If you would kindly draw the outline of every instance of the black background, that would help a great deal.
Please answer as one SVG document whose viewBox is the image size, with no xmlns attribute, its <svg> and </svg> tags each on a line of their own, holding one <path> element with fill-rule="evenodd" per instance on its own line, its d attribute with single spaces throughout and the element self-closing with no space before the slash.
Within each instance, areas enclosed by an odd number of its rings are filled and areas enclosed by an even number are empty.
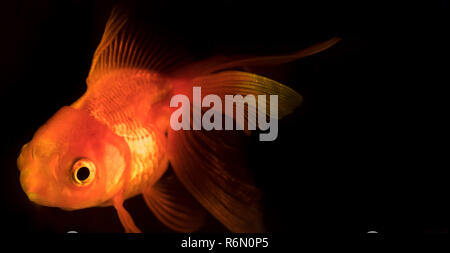
<svg viewBox="0 0 450 253">
<path fill-rule="evenodd" d="M 444 24 L 449 20 L 448 1 L 438 1 L 426 6 L 361 5 L 352 3 L 338 4 L 318 1 L 314 3 L 274 1 L 269 3 L 216 1 L 208 3 L 151 2 L 138 4 L 140 10 L 148 16 L 148 20 L 177 38 L 179 44 L 199 58 L 220 54 L 268 55 L 289 53 L 338 35 L 344 40 L 325 52 L 281 66 L 253 70 L 296 89 L 306 99 L 301 108 L 280 122 L 279 139 L 270 143 L 253 142 L 249 151 L 250 166 L 255 175 L 257 183 L 264 191 L 265 219 L 269 231 L 300 235 L 341 235 L 362 238 L 369 229 L 379 231 L 383 236 L 412 234 L 448 233 L 447 182 L 448 150 L 443 127 L 449 112 L 445 110 L 448 63 L 448 30 Z M 109 1 L 11 1 L 2 6 L 0 50 L 2 127 L 1 154 L 1 198 L 2 230 L 13 234 L 25 232 L 123 232 L 122 228 L 112 207 L 67 212 L 54 208 L 37 206 L 28 201 L 19 184 L 19 175 L 15 162 L 22 145 L 30 140 L 35 130 L 64 105 L 70 104 L 83 94 L 92 55 L 100 39 L 113 2 Z M 126 205 L 144 232 L 170 232 L 152 216 L 141 198 L 127 200 Z M 225 231 L 220 225 L 213 223 L 202 232 Z"/>
</svg>

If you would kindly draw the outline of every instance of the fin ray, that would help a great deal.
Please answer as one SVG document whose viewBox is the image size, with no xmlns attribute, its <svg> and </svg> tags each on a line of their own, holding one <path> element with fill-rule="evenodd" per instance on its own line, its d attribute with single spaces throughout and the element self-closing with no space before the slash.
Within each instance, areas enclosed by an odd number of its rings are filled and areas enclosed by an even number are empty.
<svg viewBox="0 0 450 253">
<path fill-rule="evenodd" d="M 246 170 L 246 166 L 238 158 L 242 147 L 237 143 L 230 143 L 230 132 L 226 133 L 222 131 L 175 131 L 169 128 L 169 136 L 168 134 L 170 159 L 176 175 L 186 188 L 202 205 L 206 209 L 227 228 L 234 232 L 260 232 L 264 231 L 263 218 L 260 205 L 261 195 L 260 190 L 245 181 L 240 179 L 230 172 L 234 171 Z"/>
<path fill-rule="evenodd" d="M 223 100 L 225 95 L 230 95 L 239 94 L 243 96 L 250 95 L 278 95 L 278 117 L 281 118 L 290 113 L 302 103 L 303 99 L 301 95 L 289 87 L 268 78 L 247 72 L 235 71 L 226 71 L 215 74 L 199 77 L 193 80 L 194 85 L 197 83 L 201 85 L 202 89 L 202 95 L 211 94 L 219 95 Z M 266 103 L 266 108 L 270 108 L 270 102 L 267 98 Z"/>
<path fill-rule="evenodd" d="M 254 95 L 255 99 L 254 103 L 247 103 L 248 106 L 243 108 L 244 118 L 243 122 L 240 120 L 235 123 L 244 126 L 244 131 L 248 134 L 251 132 L 246 128 L 249 126 L 256 128 L 256 118 L 257 106 L 265 105 L 265 114 L 269 117 L 276 117 L 278 120 L 293 112 L 296 108 L 300 106 L 303 101 L 303 97 L 294 90 L 289 87 L 268 78 L 247 72 L 235 71 L 225 71 L 195 78 L 189 82 L 181 82 L 175 85 L 174 90 L 174 94 L 186 94 L 192 101 L 192 87 L 197 86 L 201 87 L 201 93 L 202 97 L 212 94 L 219 96 L 223 101 L 227 102 L 226 95 L 241 95 L 244 97 L 248 95 Z M 270 102 L 269 95 L 277 95 L 278 103 L 276 107 L 271 107 Z M 226 116 L 237 120 L 234 112 L 230 116 L 222 107 L 222 113 Z M 257 95 L 265 95 L 265 101 L 258 101 Z M 202 108 L 203 111 L 209 108 Z"/>
<path fill-rule="evenodd" d="M 184 56 L 177 46 L 174 50 L 167 50 L 167 44 L 171 41 L 159 37 L 149 32 L 137 22 L 131 19 L 130 10 L 117 7 L 112 10 L 106 25 L 104 33 L 98 46 L 94 54 L 89 74 L 86 81 L 89 86 L 93 84 L 104 75 L 114 70 L 121 68 L 128 68 L 152 70 L 161 73 L 171 72 L 178 64 L 181 64 L 180 58 Z"/>
<path fill-rule="evenodd" d="M 204 224 L 206 216 L 206 211 L 200 205 L 186 190 L 181 184 L 173 174 L 162 178 L 155 184 L 142 194 L 147 205 L 161 222 L 171 229 L 180 232 L 192 232 L 197 230 Z"/>
</svg>

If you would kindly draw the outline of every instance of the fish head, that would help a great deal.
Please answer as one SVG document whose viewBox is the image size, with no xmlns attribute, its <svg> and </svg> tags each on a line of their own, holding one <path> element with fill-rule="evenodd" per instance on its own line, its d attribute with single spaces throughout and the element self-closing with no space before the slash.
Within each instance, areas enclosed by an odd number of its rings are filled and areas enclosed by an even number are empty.
<svg viewBox="0 0 450 253">
<path fill-rule="evenodd" d="M 31 141 L 23 146 L 17 161 L 20 172 L 20 180 L 23 190 L 31 201 L 41 205 L 56 207 L 70 210 L 79 209 L 102 205 L 123 189 L 130 162 L 130 152 L 127 143 L 104 124 L 84 111 L 66 106 L 61 109 L 36 132 Z"/>
</svg>

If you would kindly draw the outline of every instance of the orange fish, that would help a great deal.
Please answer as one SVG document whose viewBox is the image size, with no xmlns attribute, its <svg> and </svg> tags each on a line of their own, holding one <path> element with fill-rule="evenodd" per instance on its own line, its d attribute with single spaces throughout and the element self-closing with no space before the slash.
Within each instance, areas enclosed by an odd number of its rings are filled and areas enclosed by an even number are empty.
<svg viewBox="0 0 450 253">
<path fill-rule="evenodd" d="M 338 42 L 340 38 L 334 38 L 290 55 L 247 58 L 216 57 L 176 69 L 169 73 L 163 71 L 170 63 L 169 57 L 162 57 L 158 47 L 150 46 L 143 33 L 135 30 L 127 15 L 115 8 L 108 21 L 101 41 L 95 52 L 87 81 L 87 92 L 70 106 L 64 106 L 37 131 L 30 142 L 24 145 L 17 160 L 22 188 L 33 203 L 70 210 L 113 205 L 126 232 L 141 232 L 123 205 L 125 199 L 141 194 L 149 208 L 159 220 L 173 230 L 183 232 L 195 231 L 204 225 L 207 211 L 232 232 L 264 232 L 260 204 L 260 191 L 245 179 L 238 176 L 246 167 L 239 162 L 239 146 L 234 137 L 236 132 L 224 131 L 197 131 L 173 130 L 169 123 L 172 109 L 169 105 L 170 98 L 177 94 L 191 95 L 193 86 L 201 86 L 203 94 L 279 95 L 278 117 L 282 118 L 301 104 L 302 97 L 293 90 L 275 81 L 251 73 L 229 70 L 234 68 L 285 63 L 323 51 Z M 169 162 L 173 169 L 172 173 L 168 172 Z"/>
</svg>

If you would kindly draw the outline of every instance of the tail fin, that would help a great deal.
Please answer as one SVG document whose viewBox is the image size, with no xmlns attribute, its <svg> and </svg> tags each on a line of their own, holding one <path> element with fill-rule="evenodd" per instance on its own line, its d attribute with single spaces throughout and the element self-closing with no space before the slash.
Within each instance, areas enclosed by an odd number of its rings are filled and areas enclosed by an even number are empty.
<svg viewBox="0 0 450 253">
<path fill-rule="evenodd" d="M 238 136 L 241 132 L 220 131 L 216 130 L 208 131 L 194 131 L 174 130 L 169 127 L 168 138 L 168 154 L 176 175 L 189 192 L 216 218 L 233 232 L 264 232 L 263 216 L 260 206 L 261 194 L 259 190 L 246 181 L 239 178 L 235 174 L 245 174 L 246 166 L 242 156 L 242 144 Z M 189 84 L 175 86 L 174 93 L 189 95 L 189 89 L 192 94 L 192 86 L 201 86 L 203 95 L 214 94 L 222 97 L 228 94 L 238 94 L 245 95 L 249 94 L 278 95 L 280 99 L 279 112 L 280 118 L 293 111 L 301 102 L 301 96 L 293 90 L 272 80 L 253 74 L 236 71 L 228 71 L 196 78 Z"/>
<path fill-rule="evenodd" d="M 278 95 L 278 118 L 282 118 L 291 112 L 301 104 L 303 99 L 301 95 L 289 87 L 268 78 L 247 72 L 235 71 L 225 71 L 219 73 L 198 77 L 193 80 L 193 84 L 202 88 L 202 95 L 214 94 L 220 96 L 225 102 L 225 95 L 233 95 L 238 94 L 243 96 L 250 95 Z M 269 108 L 269 100 L 266 100 L 267 108 Z"/>
<path fill-rule="evenodd" d="M 246 182 L 235 177 L 232 171 L 237 171 L 246 169 L 243 161 L 239 159 L 240 145 L 234 145 L 230 144 L 230 136 L 222 131 L 177 131 L 169 130 L 169 152 L 171 159 L 171 163 L 178 178 L 190 193 L 197 199 L 199 203 L 226 227 L 233 232 L 263 232 L 264 228 L 262 212 L 259 204 L 261 199 L 261 194 L 259 190 Z"/>
<path fill-rule="evenodd" d="M 197 87 L 201 87 L 201 93 L 202 97 L 212 94 L 220 97 L 225 104 L 234 102 L 229 100 L 235 98 L 226 95 L 239 95 L 243 96 L 247 107 L 243 107 L 243 119 L 241 114 L 237 117 L 238 112 L 234 115 L 234 109 L 229 111 L 222 109 L 223 105 L 219 107 L 222 111 L 224 115 L 236 121 L 236 125 L 243 126 L 254 126 L 251 130 L 255 130 L 256 122 L 256 111 L 258 105 L 269 118 L 280 119 L 289 114 L 303 102 L 302 96 L 292 89 L 282 84 L 268 78 L 263 77 L 256 74 L 238 71 L 226 71 L 208 75 L 195 78 L 191 81 L 187 83 L 181 83 L 174 85 L 173 94 L 184 94 L 193 101 L 193 86 Z M 270 95 L 277 95 L 277 107 L 271 107 L 272 100 L 265 98 Z M 246 95 L 253 95 L 254 99 L 247 99 Z M 258 95 L 264 95 L 260 101 Z"/>
<path fill-rule="evenodd" d="M 192 64 L 173 73 L 173 76 L 189 78 L 209 74 L 220 71 L 240 67 L 252 67 L 259 66 L 278 65 L 294 61 L 304 57 L 310 56 L 321 52 L 333 46 L 341 40 L 338 36 L 322 42 L 318 43 L 289 55 L 273 56 L 247 57 L 229 57 L 219 56 L 211 58 Z"/>
</svg>

